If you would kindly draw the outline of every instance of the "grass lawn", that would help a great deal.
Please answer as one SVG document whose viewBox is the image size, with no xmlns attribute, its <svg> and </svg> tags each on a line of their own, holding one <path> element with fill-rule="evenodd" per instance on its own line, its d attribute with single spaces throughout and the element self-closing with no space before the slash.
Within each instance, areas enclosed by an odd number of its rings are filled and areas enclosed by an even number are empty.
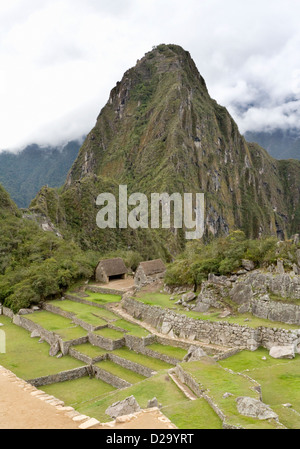
<svg viewBox="0 0 300 449">
<path fill-rule="evenodd" d="M 131 361 L 145 366 L 153 370 L 154 371 L 158 371 L 164 369 L 168 369 L 172 367 L 174 365 L 171 365 L 163 361 L 141 354 L 135 352 L 126 347 L 123 347 L 123 348 L 112 351 L 110 353 L 124 358 Z"/>
<path fill-rule="evenodd" d="M 145 377 L 132 371 L 125 368 L 109 360 L 106 360 L 95 363 L 95 366 L 97 366 L 102 369 L 109 372 L 122 379 L 132 384 L 139 382 L 145 379 Z"/>
<path fill-rule="evenodd" d="M 0 354 L 0 364 L 15 373 L 17 376 L 26 380 L 57 373 L 61 371 L 72 369 L 86 364 L 68 356 L 58 358 L 49 356 L 49 352 L 50 346 L 45 342 L 39 343 L 37 338 L 31 338 L 30 333 L 21 327 L 13 324 L 9 318 L 1 315 L 0 322 L 5 325 L 1 328 L 6 333 L 6 354 Z"/>
<path fill-rule="evenodd" d="M 141 408 L 146 408 L 148 401 L 154 397 L 165 407 L 172 405 L 180 406 L 180 404 L 191 403 L 176 385 L 169 377 L 166 373 L 160 373 L 150 378 L 148 378 L 128 388 L 116 391 L 98 400 L 90 401 L 77 407 L 77 410 L 83 413 L 96 418 L 101 422 L 107 422 L 112 420 L 105 412 L 106 409 L 115 402 L 122 400 L 131 395 L 134 395 Z M 193 416 L 191 416 L 190 422 L 193 423 Z M 165 412 L 164 407 L 161 411 Z"/>
<path fill-rule="evenodd" d="M 138 325 L 130 322 L 123 319 L 120 319 L 116 321 L 112 323 L 112 324 L 125 330 L 128 331 L 127 333 L 134 336 L 139 337 L 145 337 L 149 335 L 149 331 Z"/>
<path fill-rule="evenodd" d="M 272 407 L 279 416 L 279 419 L 286 427 L 300 429 L 300 416 L 292 410 L 282 406 L 282 404 L 291 403 L 295 411 L 300 413 L 300 354 L 291 360 L 287 359 L 275 359 L 269 356 L 267 350 L 261 348 L 253 352 L 243 351 L 219 363 L 223 366 L 233 370 L 242 372 L 248 370 L 246 374 L 255 379 L 261 385 L 263 401 Z M 264 355 L 267 360 L 261 360 Z"/>
<path fill-rule="evenodd" d="M 115 294 L 97 293 L 87 290 L 85 292 L 86 295 L 87 293 L 88 297 L 86 297 L 87 300 L 95 302 L 99 304 L 104 304 L 118 302 L 121 300 L 122 296 L 120 295 Z"/>
<path fill-rule="evenodd" d="M 72 406 L 76 409 L 79 404 L 83 404 L 87 401 L 94 400 L 115 390 L 115 388 L 109 384 L 99 379 L 94 378 L 90 378 L 87 376 L 81 378 L 57 383 L 50 385 L 46 385 L 39 388 L 46 393 L 64 401 L 65 405 Z"/>
<path fill-rule="evenodd" d="M 164 407 L 161 411 L 180 429 L 222 429 L 222 421 L 209 405 L 203 398 L 198 398 L 198 399 L 191 401 L 182 402 L 168 406 Z"/>
<path fill-rule="evenodd" d="M 107 324 L 107 321 L 104 320 L 102 315 L 99 312 L 99 308 L 69 300 L 55 300 L 51 301 L 52 305 L 61 309 L 64 311 L 75 313 L 76 316 L 83 321 L 94 326 L 98 326 Z"/>
<path fill-rule="evenodd" d="M 108 351 L 97 346 L 95 346 L 90 343 L 84 343 L 84 344 L 72 346 L 72 348 L 78 351 L 83 354 L 88 356 L 92 358 L 106 354 Z"/>
<path fill-rule="evenodd" d="M 155 344 L 147 345 L 146 348 L 147 348 L 160 353 L 168 355 L 168 356 L 173 357 L 179 360 L 182 360 L 187 353 L 187 351 L 181 348 L 173 346 L 158 344 L 160 343 L 153 343 Z"/>
<path fill-rule="evenodd" d="M 77 326 L 68 319 L 56 314 L 43 310 L 26 315 L 26 318 L 40 325 L 45 329 L 53 332 L 60 336 L 64 340 L 70 340 L 79 338 L 87 335 L 87 331 L 79 326 Z"/>
<path fill-rule="evenodd" d="M 114 329 L 108 328 L 104 328 L 102 329 L 96 330 L 95 329 L 94 334 L 100 335 L 105 338 L 111 339 L 112 340 L 116 340 L 120 339 L 124 337 L 124 334 L 121 332 Z"/>
<path fill-rule="evenodd" d="M 208 394 L 219 407 L 227 417 L 227 421 L 232 424 L 241 426 L 248 429 L 272 429 L 276 428 L 275 422 L 250 418 L 240 415 L 237 410 L 236 402 L 236 398 L 240 396 L 247 396 L 259 399 L 259 394 L 253 388 L 253 383 L 248 379 L 238 374 L 227 371 L 222 366 L 210 359 L 206 358 L 199 361 L 186 363 L 182 364 L 183 369 L 193 377 L 201 387 L 208 391 Z M 223 398 L 223 394 L 227 392 L 233 395 L 227 398 Z"/>
</svg>

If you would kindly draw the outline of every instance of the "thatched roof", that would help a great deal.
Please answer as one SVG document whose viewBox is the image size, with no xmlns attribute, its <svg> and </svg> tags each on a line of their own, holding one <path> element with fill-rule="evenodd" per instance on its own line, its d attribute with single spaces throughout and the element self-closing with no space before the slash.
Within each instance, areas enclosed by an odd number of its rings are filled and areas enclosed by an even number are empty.
<svg viewBox="0 0 300 449">
<path fill-rule="evenodd" d="M 126 274 L 128 270 L 127 269 L 122 258 L 114 258 L 112 259 L 108 259 L 100 260 L 97 267 L 101 264 L 101 265 L 104 270 L 106 275 L 109 276 L 114 276 L 119 275 Z"/>
<path fill-rule="evenodd" d="M 163 272 L 167 269 L 161 259 L 155 259 L 157 260 L 153 260 L 141 262 L 139 266 L 142 268 L 146 276 L 151 275 L 152 275 Z"/>
</svg>

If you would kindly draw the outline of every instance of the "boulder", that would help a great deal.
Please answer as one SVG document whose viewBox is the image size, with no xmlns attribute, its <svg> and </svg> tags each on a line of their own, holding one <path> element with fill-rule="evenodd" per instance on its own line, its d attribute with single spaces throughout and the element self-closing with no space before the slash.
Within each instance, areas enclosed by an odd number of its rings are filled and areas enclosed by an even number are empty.
<svg viewBox="0 0 300 449">
<path fill-rule="evenodd" d="M 262 420 L 269 419 L 278 419 L 278 415 L 268 406 L 261 401 L 254 398 L 248 397 L 239 397 L 236 399 L 238 412 L 242 415 L 255 418 Z"/>
<path fill-rule="evenodd" d="M 159 405 L 158 401 L 156 397 L 154 397 L 154 398 L 148 401 L 147 408 L 150 408 L 159 407 Z"/>
<path fill-rule="evenodd" d="M 199 361 L 202 357 L 208 356 L 207 355 L 203 349 L 197 346 L 192 346 L 194 345 L 190 346 L 188 352 L 185 356 L 183 360 L 185 362 Z"/>
<path fill-rule="evenodd" d="M 274 346 L 270 349 L 269 354 L 272 357 L 278 359 L 283 359 L 288 358 L 286 359 L 291 359 L 295 357 L 295 349 L 293 345 L 287 345 L 285 346 Z"/>
<path fill-rule="evenodd" d="M 55 342 L 55 343 L 51 345 L 49 352 L 49 355 L 53 357 L 57 355 L 60 350 L 60 346 L 58 341 Z"/>
<path fill-rule="evenodd" d="M 23 308 L 19 310 L 18 314 L 20 315 L 24 315 L 28 314 L 33 313 L 33 310 L 29 309 L 28 309 Z"/>
<path fill-rule="evenodd" d="M 182 295 L 182 298 L 181 298 L 183 302 L 188 302 L 192 301 L 196 298 L 196 294 L 193 292 L 189 292 L 187 293 Z"/>
<path fill-rule="evenodd" d="M 121 401 L 116 402 L 106 409 L 105 413 L 109 415 L 110 417 L 114 419 L 120 416 L 127 415 L 140 411 L 141 409 L 134 396 L 132 395 Z"/>
<path fill-rule="evenodd" d="M 38 330 L 36 329 L 32 331 L 30 337 L 32 338 L 39 337 L 41 336 Z"/>
<path fill-rule="evenodd" d="M 245 270 L 249 271 L 253 270 L 255 266 L 253 261 L 246 259 L 242 259 L 242 266 Z"/>
</svg>

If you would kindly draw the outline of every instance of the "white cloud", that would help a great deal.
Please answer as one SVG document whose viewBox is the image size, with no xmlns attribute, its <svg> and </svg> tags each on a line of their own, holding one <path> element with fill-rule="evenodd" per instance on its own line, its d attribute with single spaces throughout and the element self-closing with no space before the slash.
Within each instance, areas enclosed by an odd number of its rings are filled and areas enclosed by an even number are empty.
<svg viewBox="0 0 300 449">
<path fill-rule="evenodd" d="M 299 106 L 300 92 L 300 31 L 298 23 L 300 4 L 297 0 L 253 0 L 247 3 L 236 0 L 188 0 L 184 2 L 177 0 L 12 0 L 0 0 L 0 148 L 14 149 L 29 143 L 55 144 L 67 139 L 80 136 L 91 129 L 100 110 L 106 102 L 111 89 L 127 69 L 155 45 L 161 43 L 174 43 L 182 46 L 190 52 L 200 72 L 205 79 L 210 93 L 219 103 L 229 108 L 241 130 L 299 126 L 300 110 Z"/>
</svg>

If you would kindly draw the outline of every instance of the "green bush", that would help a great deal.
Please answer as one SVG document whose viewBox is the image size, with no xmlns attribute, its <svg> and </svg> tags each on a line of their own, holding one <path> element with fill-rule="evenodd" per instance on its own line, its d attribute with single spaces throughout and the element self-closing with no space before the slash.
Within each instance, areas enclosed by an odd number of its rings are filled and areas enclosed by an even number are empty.
<svg viewBox="0 0 300 449">
<path fill-rule="evenodd" d="M 278 242 L 276 238 L 268 237 L 254 240 L 248 239 L 242 231 L 233 231 L 226 237 L 218 238 L 213 240 L 206 245 L 200 241 L 193 241 L 188 243 L 184 252 L 176 258 L 174 262 L 168 266 L 166 274 L 165 280 L 168 285 L 193 285 L 197 287 L 202 281 L 206 279 L 209 273 L 213 273 L 217 275 L 226 275 L 238 271 L 242 266 L 242 259 L 248 259 L 254 262 L 255 267 L 265 267 L 276 262 L 277 259 L 282 259 L 284 263 L 288 266 L 296 261 L 296 252 L 297 246 L 290 241 Z"/>
</svg>

